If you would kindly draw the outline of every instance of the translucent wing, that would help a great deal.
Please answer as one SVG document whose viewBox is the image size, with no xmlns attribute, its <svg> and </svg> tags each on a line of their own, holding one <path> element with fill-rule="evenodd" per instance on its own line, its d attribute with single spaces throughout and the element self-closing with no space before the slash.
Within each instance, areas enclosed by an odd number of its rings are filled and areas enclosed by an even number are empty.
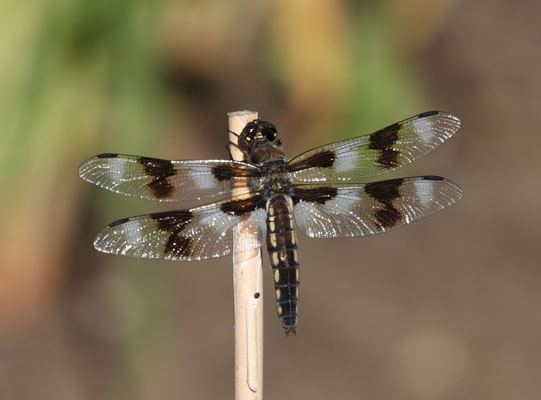
<svg viewBox="0 0 541 400">
<path fill-rule="evenodd" d="M 289 168 L 296 182 L 346 181 L 365 178 L 382 174 L 402 167 L 433 150 L 450 137 L 460 128 L 460 121 L 456 116 L 442 112 L 432 111 L 423 113 L 392 125 L 371 134 L 330 144 L 310 150 L 294 158 L 288 162 Z"/>
<path fill-rule="evenodd" d="M 450 180 L 434 176 L 422 176 L 351 185 L 343 184 L 322 186 L 310 185 L 295 185 L 293 197 L 295 221 L 299 229 L 311 238 L 330 238 L 364 236 L 388 231 L 401 225 L 411 223 L 452 205 L 462 197 L 462 189 Z"/>
<path fill-rule="evenodd" d="M 97 250 L 104 252 L 142 258 L 150 258 L 183 261 L 200 260 L 219 257 L 229 254 L 232 250 L 232 228 L 240 221 L 244 219 L 253 218 L 263 233 L 265 226 L 265 201 L 260 193 L 256 193 L 248 197 L 234 199 L 191 209 L 158 213 L 122 219 L 112 223 L 103 230 L 95 239 L 94 245 Z M 243 245 L 238 248 L 243 251 L 254 247 L 253 242 Z"/>
<path fill-rule="evenodd" d="M 239 180 L 252 179 L 258 175 L 258 168 L 250 164 L 227 160 L 211 160 L 173 161 L 153 158 L 114 154 L 101 154 L 86 161 L 79 167 L 79 175 L 87 181 L 112 191 L 126 195 L 147 199 L 162 201 L 177 201 L 201 199 L 222 195 L 230 192 L 232 188 L 232 178 L 239 178 Z"/>
</svg>

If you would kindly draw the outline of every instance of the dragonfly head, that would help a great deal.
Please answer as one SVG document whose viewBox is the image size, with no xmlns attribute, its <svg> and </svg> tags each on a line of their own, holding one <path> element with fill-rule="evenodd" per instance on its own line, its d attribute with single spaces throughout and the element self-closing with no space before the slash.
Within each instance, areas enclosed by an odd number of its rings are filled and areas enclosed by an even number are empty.
<svg viewBox="0 0 541 400">
<path fill-rule="evenodd" d="M 240 135 L 242 139 L 248 146 L 252 147 L 259 143 L 263 142 L 273 144 L 277 139 L 277 128 L 273 123 L 256 119 L 245 126 Z"/>
</svg>

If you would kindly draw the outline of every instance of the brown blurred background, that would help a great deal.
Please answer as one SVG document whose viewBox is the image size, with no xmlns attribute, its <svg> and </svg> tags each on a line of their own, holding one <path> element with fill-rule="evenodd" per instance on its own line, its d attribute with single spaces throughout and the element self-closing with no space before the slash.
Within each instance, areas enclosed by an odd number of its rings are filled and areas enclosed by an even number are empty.
<svg viewBox="0 0 541 400">
<path fill-rule="evenodd" d="M 23 0 L 0 2 L 0 183 L 0 399 L 225 399 L 233 397 L 233 310 L 231 257 L 198 263 L 176 263 L 131 259 L 97 253 L 92 246 L 93 237 L 109 222 L 122 217 L 174 208 L 110 193 L 83 182 L 76 174 L 80 162 L 103 151 L 178 159 L 226 157 L 226 112 L 247 108 L 276 123 L 290 157 L 315 145 L 367 133 L 417 113 L 434 109 L 449 111 L 461 117 L 464 126 L 450 142 L 395 175 L 438 174 L 458 182 L 466 192 L 462 201 L 446 211 L 388 234 L 360 239 L 321 241 L 300 237 L 302 273 L 299 337 L 286 340 L 275 312 L 268 260 L 266 264 L 265 339 L 265 399 L 538 399 L 541 392 L 541 264 L 539 254 L 540 226 L 541 72 L 541 3 L 534 0 L 498 0 L 244 1 Z"/>
</svg>

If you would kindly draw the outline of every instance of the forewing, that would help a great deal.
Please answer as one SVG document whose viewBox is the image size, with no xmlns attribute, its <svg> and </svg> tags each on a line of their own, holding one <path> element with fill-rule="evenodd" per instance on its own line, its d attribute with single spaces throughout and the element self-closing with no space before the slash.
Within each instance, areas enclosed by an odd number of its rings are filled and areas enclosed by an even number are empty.
<svg viewBox="0 0 541 400">
<path fill-rule="evenodd" d="M 230 193 L 232 188 L 232 179 L 237 177 L 240 183 L 247 185 L 247 180 L 254 179 L 257 184 L 258 168 L 250 164 L 227 160 L 210 160 L 176 161 L 136 156 L 113 154 L 101 154 L 86 161 L 79 167 L 79 175 L 85 180 L 112 191 L 126 195 L 147 199 L 162 201 L 198 200 Z"/>
<path fill-rule="evenodd" d="M 294 158 L 288 162 L 289 168 L 296 182 L 346 181 L 366 178 L 379 175 L 402 167 L 433 150 L 450 137 L 460 128 L 460 121 L 457 117 L 445 112 L 432 111 L 426 112 L 394 124 L 368 135 L 338 142 L 310 150 Z"/>
<path fill-rule="evenodd" d="M 240 221 L 252 218 L 262 232 L 265 228 L 265 202 L 260 192 L 248 197 L 238 198 L 191 209 L 158 213 L 128 218 L 116 221 L 109 225 L 95 238 L 94 245 L 96 249 L 103 252 L 124 255 L 133 257 L 185 261 L 200 260 L 225 256 L 231 252 L 233 243 L 232 229 Z M 240 251 L 248 250 L 255 247 L 253 241 L 245 244 L 237 244 Z"/>
<path fill-rule="evenodd" d="M 423 176 L 389 180 L 370 183 L 349 185 L 343 184 L 325 186 L 307 185 L 295 185 L 293 199 L 296 225 L 308 236 L 314 238 L 331 238 L 364 236 L 389 231 L 401 225 L 411 223 L 452 205 L 462 197 L 462 189 L 452 181 L 437 176 Z"/>
</svg>

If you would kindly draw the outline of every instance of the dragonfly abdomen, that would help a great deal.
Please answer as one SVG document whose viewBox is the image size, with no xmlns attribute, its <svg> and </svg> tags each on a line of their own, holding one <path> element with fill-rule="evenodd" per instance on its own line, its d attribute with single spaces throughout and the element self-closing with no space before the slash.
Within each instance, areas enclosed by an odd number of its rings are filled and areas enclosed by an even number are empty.
<svg viewBox="0 0 541 400">
<path fill-rule="evenodd" d="M 279 194 L 272 197 L 269 201 L 267 208 L 267 247 L 273 274 L 278 314 L 287 335 L 294 335 L 298 318 L 298 305 L 299 267 L 298 250 L 293 218 L 291 200 L 288 196 Z"/>
</svg>

